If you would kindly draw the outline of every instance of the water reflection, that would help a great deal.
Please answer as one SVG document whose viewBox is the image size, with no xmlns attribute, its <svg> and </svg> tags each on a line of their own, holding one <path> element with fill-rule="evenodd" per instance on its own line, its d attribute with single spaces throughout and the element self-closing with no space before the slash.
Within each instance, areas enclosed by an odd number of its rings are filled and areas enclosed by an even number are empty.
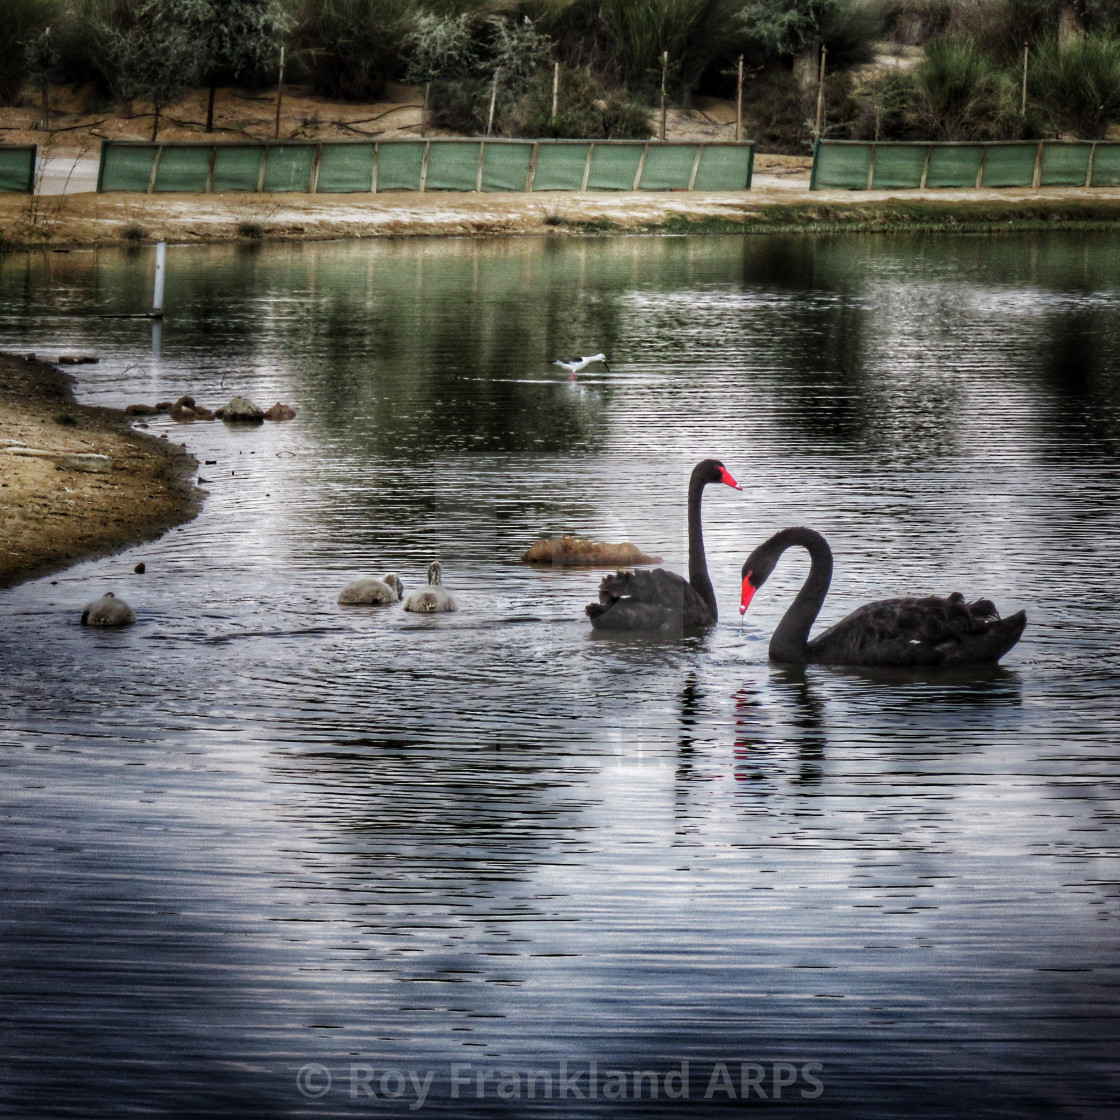
<svg viewBox="0 0 1120 1120">
<path fill-rule="evenodd" d="M 153 349 L 147 322 L 97 317 L 145 307 L 151 287 L 148 253 L 39 254 L 0 260 L 0 344 L 26 351 L 96 350 L 80 393 L 95 403 L 248 395 L 295 404 L 298 420 L 248 431 L 154 420 L 150 430 L 188 443 L 211 492 L 200 518 L 157 542 L 0 594 L 4 885 L 13 901 L 1 966 L 19 1115 L 223 1115 L 350 1113 L 349 1065 L 436 1071 L 426 1109 L 441 1116 L 614 1115 L 617 1101 L 453 1098 L 453 1063 L 559 1071 L 562 1061 L 668 1072 L 691 1062 L 693 1095 L 664 1114 L 709 1116 L 703 1093 L 716 1062 L 774 1064 L 795 1057 L 822 1062 L 823 1097 L 780 1102 L 812 1117 L 988 1115 L 1108 1114 L 1119 1098 L 1115 951 L 1120 647 L 1117 360 L 1120 259 L 1106 239 L 1065 234 L 1012 238 L 703 238 L 316 245 L 171 251 L 162 345 Z M 769 666 L 765 641 L 805 571 L 792 556 L 740 634 L 737 579 L 744 555 L 779 527 L 803 522 L 830 538 L 838 567 L 824 622 L 876 597 L 957 590 L 1029 612 L 1028 632 L 1000 669 L 939 676 Z M 748 491 L 705 506 L 705 541 L 723 621 L 702 639 L 592 638 L 584 614 L 601 572 L 521 566 L 517 557 L 542 533 L 629 539 L 685 569 L 685 482 L 695 461 L 718 454 Z M 418 623 L 398 609 L 341 611 L 335 597 L 351 578 L 395 569 L 413 590 L 435 556 L 454 574 L 460 612 Z M 88 634 L 74 610 L 109 586 L 130 599 L 141 617 L 125 635 Z M 603 351 L 613 372 L 570 379 L 547 364 L 560 351 Z M 295 1078 L 311 1062 L 335 1074 L 327 1096 L 310 1102 Z"/>
</svg>

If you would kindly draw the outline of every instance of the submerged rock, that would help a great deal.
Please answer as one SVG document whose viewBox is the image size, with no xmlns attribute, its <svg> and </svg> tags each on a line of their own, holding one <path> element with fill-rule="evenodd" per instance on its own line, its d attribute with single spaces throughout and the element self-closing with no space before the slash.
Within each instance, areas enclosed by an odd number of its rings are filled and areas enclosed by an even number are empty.
<svg viewBox="0 0 1120 1120">
<path fill-rule="evenodd" d="M 228 422 L 236 422 L 259 423 L 264 420 L 265 412 L 249 399 L 243 396 L 235 396 L 224 408 L 219 410 L 215 415 Z"/>
</svg>

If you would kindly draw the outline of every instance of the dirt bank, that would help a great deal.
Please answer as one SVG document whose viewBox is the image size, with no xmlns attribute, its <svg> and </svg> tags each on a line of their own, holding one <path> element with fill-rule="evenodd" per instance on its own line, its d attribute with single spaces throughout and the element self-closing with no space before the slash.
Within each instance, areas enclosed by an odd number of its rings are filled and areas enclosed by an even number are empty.
<svg viewBox="0 0 1120 1120">
<path fill-rule="evenodd" d="M 52 196 L 30 204 L 26 197 L 0 194 L 0 245 L 12 249 L 123 245 L 155 242 L 196 243 L 237 240 L 294 240 L 428 236 L 586 235 L 596 233 L 671 233 L 934 229 L 991 230 L 1073 227 L 1114 227 L 1120 224 L 1120 189 L 1040 189 L 934 192 L 798 192 L 785 187 L 734 194 L 544 193 L 525 195 L 503 194 L 401 193 L 365 196 L 261 195 L 204 195 L 82 194 Z"/>
<path fill-rule="evenodd" d="M 178 445 L 131 431 L 122 412 L 76 405 L 69 377 L 53 364 L 0 353 L 0 586 L 7 586 L 90 556 L 109 554 L 138 541 L 155 537 L 171 526 L 190 518 L 197 511 L 198 493 L 188 479 L 197 463 Z M 10 452 L 12 445 L 50 452 L 108 457 L 108 465 L 96 460 L 78 460 L 82 466 L 109 466 L 108 470 L 73 469 L 57 460 Z"/>
</svg>

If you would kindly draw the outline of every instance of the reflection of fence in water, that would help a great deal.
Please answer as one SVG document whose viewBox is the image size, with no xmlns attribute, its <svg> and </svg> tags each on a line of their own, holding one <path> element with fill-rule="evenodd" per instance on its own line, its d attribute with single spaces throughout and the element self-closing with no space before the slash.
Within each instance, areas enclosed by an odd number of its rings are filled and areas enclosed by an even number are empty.
<svg viewBox="0 0 1120 1120">
<path fill-rule="evenodd" d="M 1093 141 L 919 142 L 818 141 L 815 146 L 810 189 L 852 189 L 983 188 L 1069 186 L 1112 187 L 1120 185 L 1120 142 Z"/>
<path fill-rule="evenodd" d="M 37 152 L 37 145 L 8 145 L 0 146 L 0 192 L 31 193 L 34 187 Z"/>
<path fill-rule="evenodd" d="M 477 139 L 437 139 L 236 144 L 103 141 L 97 187 L 99 191 L 360 193 L 433 190 L 498 192 L 612 190 L 679 190 L 726 191 L 750 189 L 754 150 L 753 142 L 532 141 Z"/>
</svg>

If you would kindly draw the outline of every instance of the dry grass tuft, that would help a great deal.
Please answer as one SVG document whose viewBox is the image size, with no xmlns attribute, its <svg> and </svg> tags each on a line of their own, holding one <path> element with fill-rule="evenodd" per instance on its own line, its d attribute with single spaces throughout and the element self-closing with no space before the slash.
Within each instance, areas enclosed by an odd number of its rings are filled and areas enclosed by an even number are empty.
<svg viewBox="0 0 1120 1120">
<path fill-rule="evenodd" d="M 615 543 L 594 542 L 586 539 L 566 535 L 558 538 L 543 538 L 535 542 L 520 559 L 527 563 L 548 564 L 556 566 L 609 567 L 659 563 L 662 558 L 645 554 L 629 542 Z"/>
</svg>

